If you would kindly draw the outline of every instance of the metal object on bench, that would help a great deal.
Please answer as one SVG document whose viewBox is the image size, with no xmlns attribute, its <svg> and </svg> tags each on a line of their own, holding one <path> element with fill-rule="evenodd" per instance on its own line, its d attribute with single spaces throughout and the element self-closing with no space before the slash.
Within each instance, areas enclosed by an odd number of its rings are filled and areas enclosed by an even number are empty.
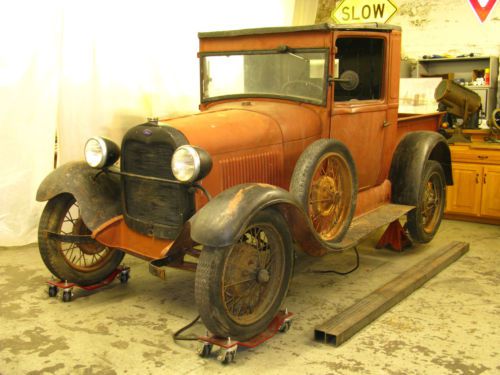
<svg viewBox="0 0 500 375">
<path fill-rule="evenodd" d="M 441 103 L 446 106 L 447 112 L 455 116 L 463 119 L 463 123 L 461 125 L 455 124 L 455 130 L 451 138 L 448 139 L 448 143 L 464 142 L 468 143 L 472 142 L 464 136 L 461 128 L 467 126 L 470 122 L 477 121 L 479 111 L 481 107 L 481 98 L 477 93 L 450 80 L 443 80 L 436 88 L 434 96 L 437 102 Z M 476 123 L 474 127 L 478 124 Z"/>
</svg>

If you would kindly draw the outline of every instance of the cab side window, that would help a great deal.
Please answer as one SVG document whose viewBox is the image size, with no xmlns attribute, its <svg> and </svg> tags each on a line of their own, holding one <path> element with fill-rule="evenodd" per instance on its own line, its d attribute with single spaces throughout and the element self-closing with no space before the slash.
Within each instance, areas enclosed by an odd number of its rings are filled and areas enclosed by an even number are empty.
<svg viewBox="0 0 500 375">
<path fill-rule="evenodd" d="M 366 100 L 373 100 L 382 98 L 384 50 L 384 40 L 372 38 L 339 38 L 336 42 L 337 51 L 335 63 L 339 65 L 334 68 L 338 69 L 338 78 L 341 80 L 335 82 L 334 97 L 335 101 Z M 343 78 L 348 80 L 342 82 Z"/>
</svg>

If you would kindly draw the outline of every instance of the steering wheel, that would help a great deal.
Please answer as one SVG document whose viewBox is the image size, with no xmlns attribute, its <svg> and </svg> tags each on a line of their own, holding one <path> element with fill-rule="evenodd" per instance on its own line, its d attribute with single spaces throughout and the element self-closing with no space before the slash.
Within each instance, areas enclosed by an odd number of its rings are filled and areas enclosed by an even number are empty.
<svg viewBox="0 0 500 375">
<path fill-rule="evenodd" d="M 322 97 L 323 93 L 323 87 L 317 84 L 304 80 L 293 80 L 286 82 L 281 88 L 281 92 L 286 93 L 292 93 L 290 89 L 297 85 L 302 86 L 304 86 L 305 90 L 305 93 L 311 93 L 311 95 L 306 95 L 314 98 L 318 98 Z M 318 95 L 315 95 L 314 91 L 316 91 Z"/>
</svg>

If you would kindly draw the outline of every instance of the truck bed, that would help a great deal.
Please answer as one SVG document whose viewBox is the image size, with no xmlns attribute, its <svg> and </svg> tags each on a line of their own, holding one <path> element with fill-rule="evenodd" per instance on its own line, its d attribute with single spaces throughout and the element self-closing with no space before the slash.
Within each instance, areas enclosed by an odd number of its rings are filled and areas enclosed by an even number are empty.
<svg viewBox="0 0 500 375">
<path fill-rule="evenodd" d="M 446 113 L 444 112 L 433 112 L 435 113 L 423 114 L 412 114 L 398 113 L 398 140 L 405 134 L 410 131 L 419 131 L 423 130 L 432 131 L 438 131 L 442 116 Z"/>
</svg>

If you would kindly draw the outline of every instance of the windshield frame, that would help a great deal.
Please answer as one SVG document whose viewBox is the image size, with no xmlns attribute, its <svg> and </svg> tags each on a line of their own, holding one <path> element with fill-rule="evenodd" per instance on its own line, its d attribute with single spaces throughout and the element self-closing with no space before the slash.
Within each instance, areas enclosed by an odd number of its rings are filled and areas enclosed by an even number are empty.
<svg viewBox="0 0 500 375">
<path fill-rule="evenodd" d="M 327 101 L 328 91 L 330 86 L 329 77 L 330 53 L 330 48 L 287 48 L 283 52 L 280 48 L 269 50 L 218 51 L 212 52 L 200 52 L 198 55 L 200 59 L 199 69 L 200 71 L 200 103 L 209 103 L 231 99 L 260 98 L 282 99 L 289 100 L 296 102 L 312 104 L 327 107 Z M 295 96 L 280 95 L 276 94 L 252 93 L 246 94 L 242 93 L 229 95 L 225 95 L 203 98 L 204 70 L 204 58 L 208 56 L 222 56 L 245 55 L 286 54 L 288 53 L 294 54 L 307 53 L 322 53 L 325 59 L 323 77 L 325 87 L 323 91 L 322 101 L 312 99 L 302 98 Z"/>
</svg>

